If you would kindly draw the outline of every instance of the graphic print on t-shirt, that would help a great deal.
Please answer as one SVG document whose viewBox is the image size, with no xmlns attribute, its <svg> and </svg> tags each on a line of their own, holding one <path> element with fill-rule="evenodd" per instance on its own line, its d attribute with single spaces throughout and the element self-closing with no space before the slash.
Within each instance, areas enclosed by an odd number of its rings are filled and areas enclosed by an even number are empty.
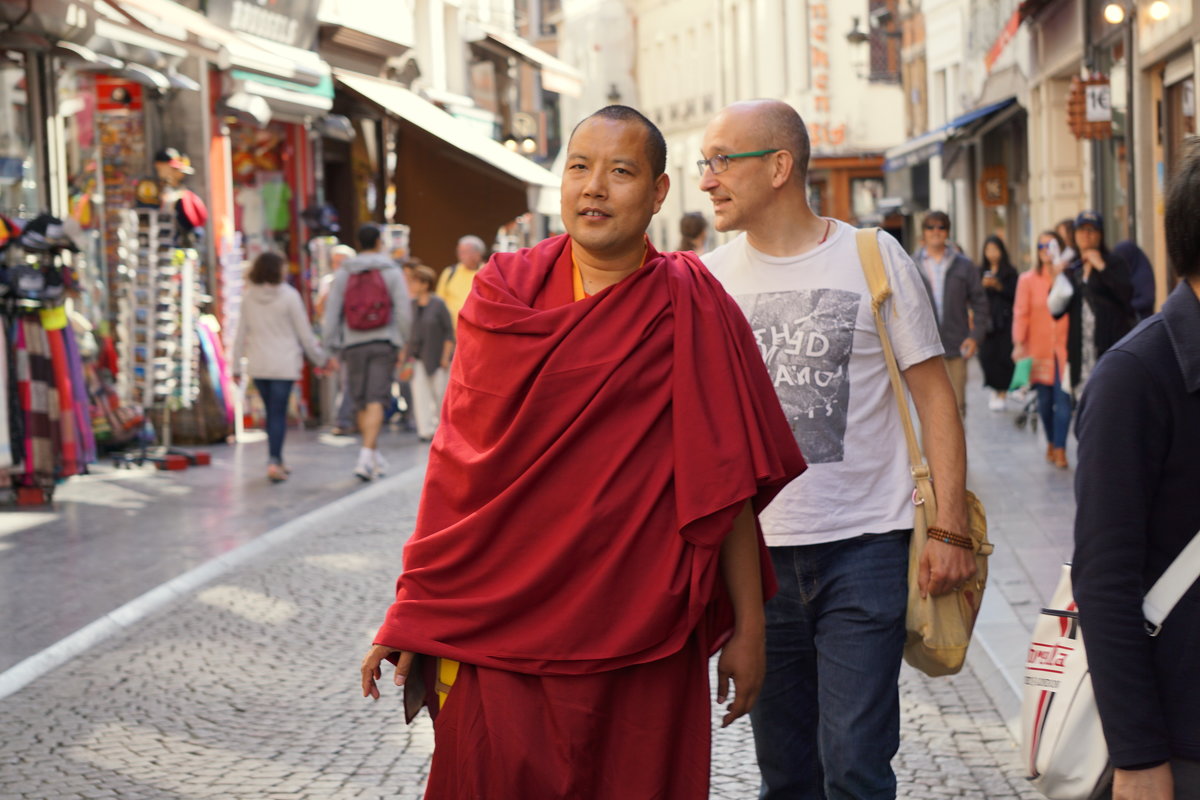
<svg viewBox="0 0 1200 800">
<path fill-rule="evenodd" d="M 750 324 L 784 410 L 806 461 L 811 464 L 841 462 L 844 457 L 846 427 L 850 393 L 849 364 L 861 295 L 850 291 L 824 288 L 748 295 L 736 297 Z"/>
</svg>

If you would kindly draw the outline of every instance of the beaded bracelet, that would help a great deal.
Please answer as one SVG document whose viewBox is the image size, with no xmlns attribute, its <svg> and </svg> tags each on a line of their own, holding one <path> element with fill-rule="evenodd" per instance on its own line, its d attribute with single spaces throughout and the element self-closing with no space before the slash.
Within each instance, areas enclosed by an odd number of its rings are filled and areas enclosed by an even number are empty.
<svg viewBox="0 0 1200 800">
<path fill-rule="evenodd" d="M 927 530 L 929 538 L 935 539 L 944 543 L 970 550 L 974 550 L 974 543 L 969 537 L 938 527 L 930 526 Z"/>
</svg>

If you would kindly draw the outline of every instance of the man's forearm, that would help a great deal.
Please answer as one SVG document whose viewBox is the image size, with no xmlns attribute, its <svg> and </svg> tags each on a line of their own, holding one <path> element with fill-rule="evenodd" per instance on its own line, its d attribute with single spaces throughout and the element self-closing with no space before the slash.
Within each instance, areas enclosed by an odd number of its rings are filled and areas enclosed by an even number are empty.
<svg viewBox="0 0 1200 800">
<path fill-rule="evenodd" d="M 932 417 L 928 425 L 922 415 L 922 434 L 923 446 L 934 481 L 934 492 L 937 503 L 937 517 L 939 525 L 959 534 L 967 534 L 967 514 L 965 500 L 966 449 L 963 429 L 955 400 L 952 393 L 946 398 L 933 398 Z"/>
<path fill-rule="evenodd" d="M 905 370 L 905 376 L 920 420 L 924 452 L 930 468 L 937 505 L 938 525 L 959 534 L 966 534 L 967 518 L 965 495 L 966 454 L 965 437 L 954 394 L 940 359 L 932 359 Z"/>
<path fill-rule="evenodd" d="M 759 545 L 755 519 L 751 502 L 747 501 L 735 519 L 732 530 L 723 543 L 721 551 L 721 570 L 734 610 L 736 632 L 761 630 L 765 624 Z"/>
</svg>

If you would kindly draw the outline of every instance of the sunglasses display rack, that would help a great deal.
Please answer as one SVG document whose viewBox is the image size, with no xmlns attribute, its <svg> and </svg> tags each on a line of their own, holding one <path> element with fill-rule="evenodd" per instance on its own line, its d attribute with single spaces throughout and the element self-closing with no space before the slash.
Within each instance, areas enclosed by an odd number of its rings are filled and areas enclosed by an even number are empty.
<svg viewBox="0 0 1200 800">
<path fill-rule="evenodd" d="M 138 272 L 140 264 L 137 245 L 138 221 L 136 213 L 128 208 L 110 215 L 109 239 L 114 243 L 111 254 L 116 257 L 108 261 L 110 269 L 110 286 L 114 287 L 113 297 L 115 324 L 115 346 L 120 367 L 114 377 L 117 396 L 122 404 L 141 403 L 141 395 L 135 396 L 134 371 L 135 312 L 133 299 L 133 281 Z"/>
<path fill-rule="evenodd" d="M 198 395 L 197 374 L 199 353 L 194 331 L 197 298 L 195 289 L 197 253 L 175 247 L 175 220 L 173 214 L 152 209 L 136 211 L 136 232 L 128 246 L 127 273 L 123 298 L 128 308 L 119 308 L 118 318 L 129 335 L 122 347 L 130 369 L 131 398 L 148 409 L 172 406 L 189 407 Z"/>
</svg>

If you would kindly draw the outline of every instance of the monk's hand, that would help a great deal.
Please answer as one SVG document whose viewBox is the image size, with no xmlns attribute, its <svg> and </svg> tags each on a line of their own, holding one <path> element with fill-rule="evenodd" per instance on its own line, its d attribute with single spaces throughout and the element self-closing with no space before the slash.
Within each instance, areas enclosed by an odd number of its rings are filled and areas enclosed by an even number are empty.
<svg viewBox="0 0 1200 800">
<path fill-rule="evenodd" d="M 765 633 L 762 626 L 756 626 L 754 630 L 736 631 L 722 650 L 717 667 L 718 680 L 717 703 L 724 704 L 729 696 L 730 680 L 734 683 L 735 694 L 722 721 L 723 728 L 751 710 L 761 691 L 765 679 L 766 667 Z"/>
<path fill-rule="evenodd" d="M 380 695 L 377 683 L 382 674 L 382 662 L 386 660 L 394 664 L 395 668 L 393 681 L 398 686 L 403 686 L 413 662 L 414 654 L 408 651 L 404 651 L 375 643 L 364 658 L 361 665 L 361 673 L 363 696 L 378 699 Z"/>
<path fill-rule="evenodd" d="M 977 571 L 973 551 L 930 538 L 926 543 L 919 562 L 918 585 L 922 598 L 947 594 L 960 588 Z"/>
</svg>

